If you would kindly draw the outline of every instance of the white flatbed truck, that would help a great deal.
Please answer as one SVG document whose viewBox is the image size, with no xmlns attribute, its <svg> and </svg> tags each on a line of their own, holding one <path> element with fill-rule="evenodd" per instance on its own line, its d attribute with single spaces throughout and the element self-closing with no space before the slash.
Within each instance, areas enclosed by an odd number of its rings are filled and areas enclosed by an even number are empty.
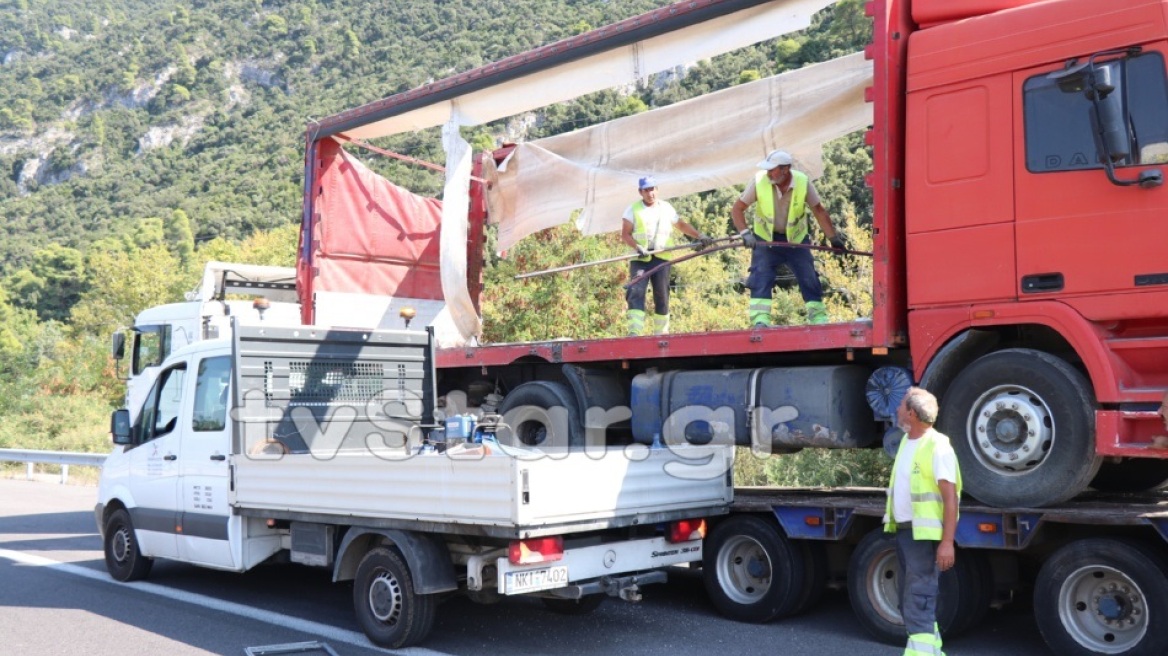
<svg viewBox="0 0 1168 656">
<path fill-rule="evenodd" d="M 223 570 L 246 571 L 276 557 L 332 570 L 334 581 L 353 581 L 356 619 L 372 642 L 392 649 L 421 642 L 433 627 L 436 604 L 449 593 L 462 592 L 481 602 L 518 594 L 536 594 L 555 610 L 583 613 L 609 595 L 636 601 L 641 585 L 665 580 L 664 567 L 700 560 L 705 519 L 729 510 L 733 448 L 684 445 L 668 448 L 636 446 L 564 451 L 501 445 L 488 434 L 480 441 L 442 441 L 432 418 L 436 404 L 432 334 L 424 331 L 368 331 L 235 325 L 231 339 L 200 341 L 169 355 L 133 423 L 126 408 L 115 412 L 110 423 L 116 446 L 103 467 L 95 512 L 110 575 L 124 582 L 148 575 L 153 559 L 165 558 Z"/>
</svg>

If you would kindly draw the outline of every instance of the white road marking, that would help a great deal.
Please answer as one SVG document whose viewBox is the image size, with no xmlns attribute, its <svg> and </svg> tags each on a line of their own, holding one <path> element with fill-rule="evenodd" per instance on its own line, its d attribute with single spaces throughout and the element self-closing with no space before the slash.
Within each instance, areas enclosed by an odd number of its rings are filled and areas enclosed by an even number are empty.
<svg viewBox="0 0 1168 656">
<path fill-rule="evenodd" d="M 104 572 L 57 561 L 44 557 L 11 550 L 0 549 L 0 557 L 24 565 L 49 568 L 57 571 L 186 603 L 314 635 L 324 639 L 391 654 L 400 654 L 404 656 L 452 656 L 446 653 L 417 647 L 395 650 L 381 649 L 370 643 L 364 634 L 309 620 L 288 617 L 272 612 L 232 602 L 215 599 L 204 595 L 169 588 L 156 584 L 140 581 L 128 583 L 121 583 L 113 580 Z"/>
</svg>

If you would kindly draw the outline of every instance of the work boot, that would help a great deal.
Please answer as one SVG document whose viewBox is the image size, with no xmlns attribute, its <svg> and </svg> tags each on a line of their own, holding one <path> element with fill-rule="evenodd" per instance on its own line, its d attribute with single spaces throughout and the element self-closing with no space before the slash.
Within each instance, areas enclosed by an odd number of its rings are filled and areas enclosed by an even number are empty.
<svg viewBox="0 0 1168 656">
<path fill-rule="evenodd" d="M 748 307 L 748 318 L 749 324 L 755 327 L 769 327 L 773 325 L 771 319 L 771 298 L 759 299 L 751 298 Z"/>
<path fill-rule="evenodd" d="M 654 334 L 659 335 L 669 334 L 670 315 L 666 314 L 667 315 L 654 315 Z"/>
<path fill-rule="evenodd" d="M 816 301 L 806 302 L 806 308 L 808 324 L 813 325 L 820 325 L 829 323 L 829 321 L 825 305 L 821 302 Z"/>
<path fill-rule="evenodd" d="M 638 336 L 643 334 L 645 326 L 645 312 L 642 310 L 628 310 L 626 315 L 628 332 L 626 333 L 630 336 Z"/>
</svg>

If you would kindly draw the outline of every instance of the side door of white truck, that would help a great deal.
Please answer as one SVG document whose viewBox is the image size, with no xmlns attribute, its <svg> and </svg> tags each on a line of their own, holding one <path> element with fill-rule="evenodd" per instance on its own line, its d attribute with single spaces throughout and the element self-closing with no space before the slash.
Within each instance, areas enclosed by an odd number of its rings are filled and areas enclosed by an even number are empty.
<svg viewBox="0 0 1168 656">
<path fill-rule="evenodd" d="M 240 541 L 241 517 L 231 515 L 228 501 L 230 438 L 231 424 L 228 420 L 231 357 L 229 352 L 197 354 L 190 364 L 194 374 L 192 404 L 189 414 L 184 414 L 181 450 L 179 462 L 181 515 L 178 548 L 180 558 L 185 561 L 218 568 L 237 569 L 236 546 Z"/>
<path fill-rule="evenodd" d="M 133 427 L 135 446 L 125 453 L 130 466 L 127 482 L 134 504 L 129 510 L 138 537 L 140 550 L 148 557 L 177 558 L 179 459 L 181 447 L 181 434 L 179 418 L 183 403 L 187 364 L 181 361 L 162 371 L 150 390 Z"/>
</svg>

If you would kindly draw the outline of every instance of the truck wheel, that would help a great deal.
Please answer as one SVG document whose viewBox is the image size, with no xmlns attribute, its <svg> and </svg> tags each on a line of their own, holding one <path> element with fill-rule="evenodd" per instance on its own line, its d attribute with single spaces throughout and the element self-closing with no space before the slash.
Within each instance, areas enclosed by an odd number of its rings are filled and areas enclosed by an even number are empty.
<svg viewBox="0 0 1168 656">
<path fill-rule="evenodd" d="M 876 638 L 889 644 L 900 645 L 906 640 L 905 626 L 899 605 L 898 583 L 901 573 L 896 553 L 895 536 L 878 528 L 863 538 L 850 558 L 847 581 L 849 599 L 857 619 Z M 954 637 L 971 629 L 985 617 L 994 591 L 992 572 L 983 554 L 968 550 L 958 550 L 955 567 L 940 575 L 936 617 L 943 637 Z"/>
<path fill-rule="evenodd" d="M 847 579 L 848 595 L 854 612 L 861 625 L 880 641 L 892 644 L 902 644 L 906 638 L 905 628 L 899 607 L 899 594 L 897 586 L 900 575 L 900 567 L 897 559 L 894 534 L 884 534 L 882 529 L 877 529 L 864 537 L 850 557 Z"/>
<path fill-rule="evenodd" d="M 547 597 L 541 598 L 541 602 L 550 611 L 563 615 L 586 615 L 596 610 L 606 599 L 608 595 L 600 594 L 592 594 L 576 599 L 554 598 Z"/>
<path fill-rule="evenodd" d="M 141 554 L 129 514 L 125 509 L 119 509 L 110 515 L 105 525 L 103 545 L 105 564 L 111 577 L 122 582 L 129 582 L 146 578 L 152 568 L 153 560 L 145 557 Z"/>
<path fill-rule="evenodd" d="M 1104 462 L 1091 483 L 1092 488 L 1105 492 L 1139 492 L 1154 489 L 1163 485 L 1168 478 L 1168 461 L 1154 458 L 1132 458 L 1116 463 Z"/>
<path fill-rule="evenodd" d="M 1156 550 L 1142 542 L 1100 538 L 1078 540 L 1055 552 L 1044 564 L 1037 577 L 1034 594 L 1035 615 L 1040 631 L 1053 652 L 1069 656 L 1094 654 L 1157 655 L 1168 653 L 1168 633 L 1162 629 L 1168 622 L 1168 560 Z"/>
<path fill-rule="evenodd" d="M 535 446 L 539 447 L 556 446 L 580 447 L 584 445 L 583 425 L 574 395 L 566 385 L 557 382 L 533 381 L 519 385 L 505 397 L 499 409 L 499 414 L 503 416 L 505 427 L 500 428 L 495 437 L 503 444 L 510 446 Z"/>
<path fill-rule="evenodd" d="M 703 581 L 712 603 L 725 616 L 738 621 L 761 623 L 792 613 L 805 595 L 806 567 L 801 549 L 789 541 L 775 523 L 753 516 L 744 515 L 731 518 L 717 526 L 705 542 L 703 560 Z"/>
<path fill-rule="evenodd" d="M 950 436 L 961 467 L 966 492 L 992 506 L 1046 506 L 1067 500 L 1084 490 L 1097 472 L 1102 459 L 1095 454 L 1094 433 L 1095 404 L 1088 381 L 1068 364 L 1051 355 L 1028 349 L 1009 349 L 982 356 L 958 375 L 945 396 L 938 424 L 941 431 Z"/>
<path fill-rule="evenodd" d="M 419 643 L 430 633 L 435 618 L 436 600 L 434 596 L 416 593 L 411 573 L 400 555 L 394 550 L 382 547 L 372 550 L 365 555 L 358 566 L 354 582 L 354 607 L 357 620 L 367 637 L 375 644 L 392 649 L 399 649 Z"/>
</svg>

